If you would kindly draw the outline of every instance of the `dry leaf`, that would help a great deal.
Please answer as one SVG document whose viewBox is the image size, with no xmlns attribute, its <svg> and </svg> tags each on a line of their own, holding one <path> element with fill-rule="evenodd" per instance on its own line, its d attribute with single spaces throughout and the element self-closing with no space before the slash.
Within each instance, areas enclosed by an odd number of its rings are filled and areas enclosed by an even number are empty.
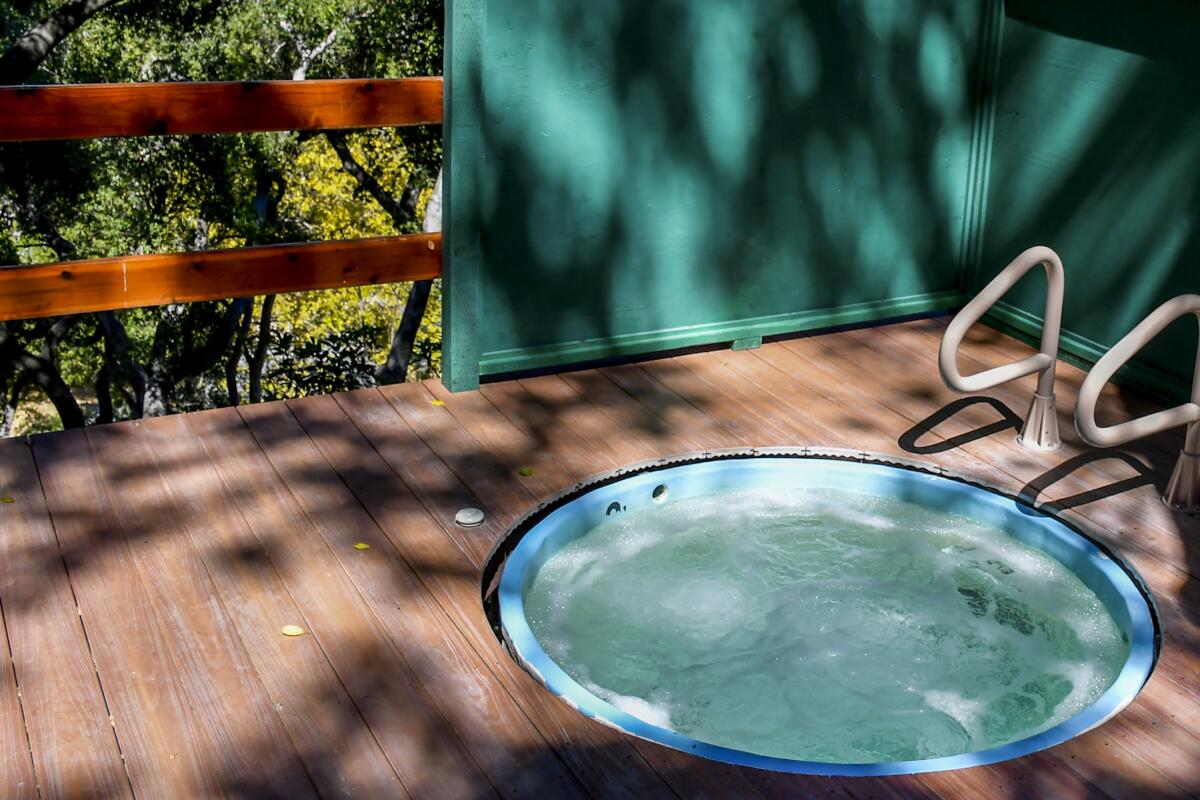
<svg viewBox="0 0 1200 800">
<path fill-rule="evenodd" d="M 518 470 L 518 474 L 524 477 L 529 477 L 534 475 L 534 470 L 529 467 L 525 467 Z"/>
<path fill-rule="evenodd" d="M 10 496 L 5 496 L 0 498 L 0 502 L 7 504 L 11 504 L 15 503 L 15 499 Z"/>
<path fill-rule="evenodd" d="M 281 633 L 285 636 L 294 637 L 302 636 L 305 632 L 304 629 L 295 625 L 286 625 L 281 629 Z"/>
<path fill-rule="evenodd" d="M 362 542 L 354 544 L 354 549 L 362 551 L 368 550 L 372 547 L 370 544 Z"/>
<path fill-rule="evenodd" d="M 430 401 L 431 405 L 439 407 L 443 407 L 447 404 L 445 402 L 439 399 L 435 399 Z"/>
</svg>

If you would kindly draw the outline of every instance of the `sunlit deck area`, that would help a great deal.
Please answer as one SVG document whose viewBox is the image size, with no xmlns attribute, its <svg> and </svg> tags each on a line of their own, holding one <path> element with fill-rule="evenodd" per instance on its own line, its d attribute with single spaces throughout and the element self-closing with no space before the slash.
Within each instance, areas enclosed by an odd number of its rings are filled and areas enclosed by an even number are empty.
<svg viewBox="0 0 1200 800">
<path fill-rule="evenodd" d="M 0 794 L 11 798 L 40 796 L 439 797 L 1176 797 L 1200 792 L 1200 522 L 1168 510 L 1158 498 L 1181 442 L 1163 436 L 1115 453 L 1082 448 L 1067 416 L 1083 373 L 1061 364 L 1062 451 L 1037 456 L 1013 442 L 1032 379 L 967 400 L 941 389 L 934 358 L 946 318 L 924 318 L 773 341 L 755 351 L 716 350 L 489 383 L 476 392 L 449 394 L 436 382 L 140 421 L 0 443 L 0 588 L 7 659 L 0 695 Z M 697 450 L 773 445 L 851 448 L 924 460 L 1052 504 L 1101 532 L 1103 543 L 1133 564 L 1155 593 L 1164 630 L 1162 658 L 1146 689 L 1132 706 L 1099 729 L 1045 753 L 994 766 L 889 779 L 820 779 L 727 767 L 630 738 L 582 718 L 520 670 L 499 645 L 480 604 L 480 576 L 489 549 L 535 503 L 591 475 L 629 463 Z M 980 330 L 964 351 L 965 367 L 1010 360 L 1028 348 L 993 331 Z M 454 513 L 468 505 L 487 510 L 485 527 L 457 528 Z M 1149 402 L 1114 393 L 1108 408 L 1143 414 Z M 286 625 L 300 626 L 304 636 L 280 635 Z"/>
</svg>

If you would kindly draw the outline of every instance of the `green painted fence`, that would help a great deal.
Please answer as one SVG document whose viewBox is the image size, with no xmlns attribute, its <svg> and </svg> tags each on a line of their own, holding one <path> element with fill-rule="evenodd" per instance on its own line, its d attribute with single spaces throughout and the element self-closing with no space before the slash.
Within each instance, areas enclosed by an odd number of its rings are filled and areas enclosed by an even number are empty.
<svg viewBox="0 0 1200 800">
<path fill-rule="evenodd" d="M 1040 242 L 1061 250 L 1069 272 L 1068 346 L 1084 359 L 1111 343 L 1166 295 L 1188 289 L 1186 264 L 1197 265 L 1200 144 L 1192 67 L 1170 61 L 1171 43 L 1132 25 L 1146 47 L 1108 39 L 1071 22 L 1089 17 L 1081 2 L 978 0 L 447 0 L 445 380 L 452 389 L 471 389 L 485 375 L 950 308 L 1026 246 Z M 995 316 L 995 322 L 1025 331 L 1036 322 L 1039 287 L 1021 286 Z M 1187 366 L 1166 340 L 1142 362 L 1145 381 L 1173 387 Z M 1155 0 L 1178 17 L 1184 4 Z"/>
</svg>

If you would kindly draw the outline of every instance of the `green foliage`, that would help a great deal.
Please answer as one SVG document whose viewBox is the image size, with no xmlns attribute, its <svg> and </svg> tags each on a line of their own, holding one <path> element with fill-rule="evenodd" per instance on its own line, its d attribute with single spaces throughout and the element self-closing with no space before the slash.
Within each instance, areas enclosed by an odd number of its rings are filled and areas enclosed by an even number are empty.
<svg viewBox="0 0 1200 800">
<path fill-rule="evenodd" d="M 371 326 L 356 326 L 333 330 L 321 338 L 298 341 L 290 331 L 272 335 L 272 350 L 275 354 L 274 362 L 266 377 L 267 399 L 280 399 L 351 390 L 374 385 L 375 366 L 367 345 L 370 339 L 379 337 L 385 331 Z"/>
<path fill-rule="evenodd" d="M 357 184 L 322 135 L 281 133 L 222 136 L 162 137 L 0 147 L 0 263 L 28 264 L 63 259 L 224 248 L 267 243 L 359 238 L 419 230 L 420 213 L 400 226 Z M 52 51 L 31 82 L 68 83 L 164 80 L 248 80 L 339 77 L 393 77 L 441 74 L 442 2 L 433 0 L 176 0 L 124 0 L 99 13 Z M 227 360 L 234 356 L 241 400 L 248 396 L 250 354 L 256 350 L 261 301 L 227 333 L 232 344 L 211 358 L 232 301 L 117 312 L 128 338 L 128 353 L 108 356 L 98 320 L 91 317 L 74 326 L 58 346 L 55 365 L 91 420 L 101 412 L 93 396 L 99 374 L 107 368 L 128 384 L 121 357 L 143 367 L 160 386 L 167 411 L 203 408 L 228 402 Z M 375 366 L 385 360 L 410 287 L 399 285 L 282 296 L 276 301 L 263 373 L 265 396 L 284 397 L 372 385 Z M 440 134 L 436 128 L 360 131 L 347 137 L 356 160 L 397 199 L 409 185 L 419 189 L 422 209 L 440 165 Z M 0 52 L 57 7 L 60 0 L 25 0 L 0 7 Z M 440 291 L 436 286 L 415 349 L 415 378 L 436 375 L 440 365 Z M 41 351 L 43 329 L 29 322 L 9 325 L 10 335 L 30 352 Z M 117 418 L 134 414 L 130 385 L 118 386 L 110 393 Z M 44 401 L 36 414 L 18 416 L 39 429 L 50 424 Z M 37 403 L 40 393 L 30 387 L 23 397 Z M 243 331 L 241 354 L 235 351 L 238 329 Z"/>
</svg>

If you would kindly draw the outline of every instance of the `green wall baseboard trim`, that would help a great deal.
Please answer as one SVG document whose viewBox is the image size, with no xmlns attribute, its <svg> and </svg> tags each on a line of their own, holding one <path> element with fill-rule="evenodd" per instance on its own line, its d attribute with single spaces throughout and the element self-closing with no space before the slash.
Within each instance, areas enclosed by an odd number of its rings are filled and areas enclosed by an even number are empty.
<svg viewBox="0 0 1200 800">
<path fill-rule="evenodd" d="M 1138 390 L 1168 404 L 1186 402 L 1190 397 L 1190 379 L 1171 374 L 1135 359 L 1118 372 L 1114 381 L 1117 385 Z M 1043 323 L 1041 317 L 1002 301 L 994 306 L 982 320 L 988 326 L 1036 347 L 1039 346 Z M 1108 347 L 1071 331 L 1063 330 L 1060 342 L 1060 359 L 1088 371 L 1108 351 Z"/>
<path fill-rule="evenodd" d="M 544 347 L 497 351 L 483 354 L 479 371 L 484 375 L 521 372 L 551 367 L 569 368 L 569 366 L 625 356 L 634 356 L 699 346 L 733 342 L 742 339 L 795 333 L 835 326 L 876 321 L 895 317 L 939 311 L 962 305 L 963 297 L 958 291 L 945 291 L 879 301 L 852 304 L 839 307 L 737 320 L 723 323 L 693 326 L 557 344 Z"/>
</svg>

